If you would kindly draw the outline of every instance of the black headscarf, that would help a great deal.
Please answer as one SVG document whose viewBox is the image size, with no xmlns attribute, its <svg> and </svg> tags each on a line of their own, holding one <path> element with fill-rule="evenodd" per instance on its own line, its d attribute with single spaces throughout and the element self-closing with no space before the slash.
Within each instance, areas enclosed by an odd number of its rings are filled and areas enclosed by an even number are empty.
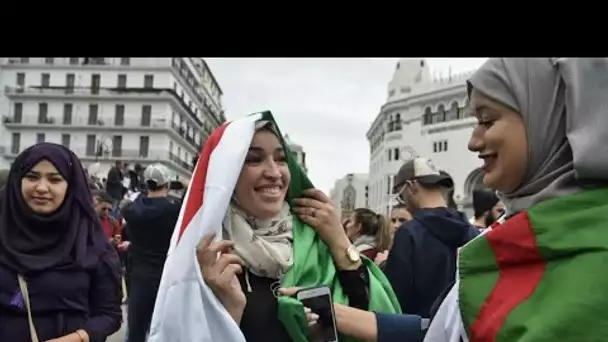
<svg viewBox="0 0 608 342">
<path fill-rule="evenodd" d="M 110 247 L 103 233 L 101 222 L 95 213 L 86 176 L 81 164 L 72 151 L 60 145 L 49 143 L 41 143 L 30 147 L 21 153 L 12 164 L 5 188 L 0 192 L 0 263 L 22 274 L 53 269 L 59 269 L 75 267 L 90 268 L 98 262 L 99 258 Z M 45 215 L 35 213 L 24 200 L 21 191 L 21 180 L 40 160 L 46 160 L 53 164 L 66 181 L 68 185 L 63 203 L 55 212 Z"/>
</svg>

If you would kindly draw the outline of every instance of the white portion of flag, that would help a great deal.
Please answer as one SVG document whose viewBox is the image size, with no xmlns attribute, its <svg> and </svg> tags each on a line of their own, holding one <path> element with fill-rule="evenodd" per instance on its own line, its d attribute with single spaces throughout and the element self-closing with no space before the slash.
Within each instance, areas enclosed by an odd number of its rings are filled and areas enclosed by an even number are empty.
<svg viewBox="0 0 608 342">
<path fill-rule="evenodd" d="M 151 325 L 148 342 L 246 342 L 240 329 L 203 280 L 196 256 L 196 247 L 204 234 L 215 231 L 217 237 L 221 239 L 222 223 L 252 139 L 255 129 L 255 123 L 262 115 L 253 115 L 232 122 L 226 127 L 218 144 L 211 153 L 207 164 L 203 155 L 194 172 L 194 177 L 200 177 L 202 168 L 208 167 L 204 191 L 203 207 L 199 208 L 181 237 L 179 233 L 185 211 L 186 202 L 182 206 L 173 236 L 158 293 Z M 192 185 L 189 185 L 185 199 L 189 198 Z"/>
</svg>

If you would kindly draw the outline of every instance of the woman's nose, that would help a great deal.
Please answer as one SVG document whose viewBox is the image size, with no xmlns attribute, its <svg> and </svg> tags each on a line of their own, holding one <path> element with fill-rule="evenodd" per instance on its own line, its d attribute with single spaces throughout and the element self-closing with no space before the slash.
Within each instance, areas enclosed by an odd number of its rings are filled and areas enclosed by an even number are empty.
<svg viewBox="0 0 608 342">
<path fill-rule="evenodd" d="M 47 182 L 43 180 L 39 181 L 35 188 L 35 191 L 39 193 L 45 193 L 49 191 L 49 187 Z"/>
<path fill-rule="evenodd" d="M 471 135 L 471 137 L 468 143 L 468 149 L 472 152 L 477 152 L 482 151 L 484 147 L 483 136 L 480 126 L 476 126 Z"/>
<path fill-rule="evenodd" d="M 268 165 L 265 170 L 265 176 L 271 178 L 280 178 L 281 174 L 277 164 L 273 161 L 269 161 Z"/>
</svg>

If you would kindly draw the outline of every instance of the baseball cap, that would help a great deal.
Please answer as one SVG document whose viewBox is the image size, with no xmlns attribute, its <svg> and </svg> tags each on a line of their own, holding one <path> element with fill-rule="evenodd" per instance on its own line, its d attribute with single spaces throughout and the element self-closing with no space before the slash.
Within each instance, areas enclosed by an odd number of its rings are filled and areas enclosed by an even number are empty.
<svg viewBox="0 0 608 342">
<path fill-rule="evenodd" d="M 144 182 L 151 182 L 157 186 L 161 186 L 166 184 L 170 182 L 170 179 L 168 169 L 164 165 L 159 163 L 155 163 L 146 167 L 143 174 Z"/>
<path fill-rule="evenodd" d="M 437 170 L 430 159 L 420 157 L 416 157 L 403 164 L 397 173 L 394 179 L 395 189 L 405 184 L 406 181 L 410 180 L 414 180 L 424 185 L 439 185 L 448 188 L 452 188 L 454 184 L 452 178 L 447 173 L 443 173 Z"/>
</svg>

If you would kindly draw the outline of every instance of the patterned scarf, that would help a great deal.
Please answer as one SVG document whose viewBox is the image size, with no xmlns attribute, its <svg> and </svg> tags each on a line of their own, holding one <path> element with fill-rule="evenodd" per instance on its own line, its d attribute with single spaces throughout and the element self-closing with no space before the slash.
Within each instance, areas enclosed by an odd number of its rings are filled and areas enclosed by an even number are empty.
<svg viewBox="0 0 608 342">
<path fill-rule="evenodd" d="M 286 202 L 279 213 L 273 218 L 266 220 L 260 220 L 246 214 L 233 203 L 230 206 L 223 225 L 224 230 L 228 238 L 235 242 L 234 252 L 243 259 L 248 270 L 258 276 L 281 280 L 293 263 L 292 236 L 292 217 L 289 206 Z"/>
</svg>

